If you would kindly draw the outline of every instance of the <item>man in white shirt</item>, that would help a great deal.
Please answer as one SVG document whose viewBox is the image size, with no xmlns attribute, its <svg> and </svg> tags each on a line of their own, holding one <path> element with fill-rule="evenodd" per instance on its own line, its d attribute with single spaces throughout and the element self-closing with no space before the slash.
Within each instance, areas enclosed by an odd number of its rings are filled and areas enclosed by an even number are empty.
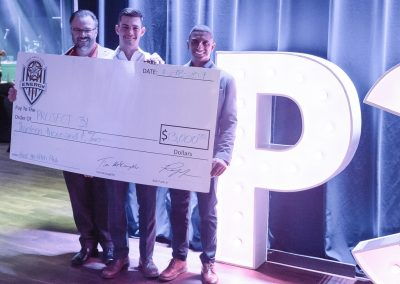
<svg viewBox="0 0 400 284">
<path fill-rule="evenodd" d="M 155 215 L 156 209 L 156 199 L 157 187 L 148 185 L 136 184 L 136 189 L 137 199 L 139 206 L 139 232 L 140 236 L 139 245 L 140 256 L 138 268 L 146 278 L 156 278 L 159 274 L 158 270 L 152 259 L 156 235 L 156 219 Z M 143 16 L 140 11 L 129 8 L 125 8 L 120 12 L 118 23 L 114 29 L 119 37 L 119 45 L 115 51 L 114 59 L 130 61 L 142 61 L 156 64 L 165 63 L 156 53 L 152 55 L 140 49 L 139 45 L 141 37 L 145 34 L 146 29 L 143 25 Z M 128 255 L 129 251 L 128 243 L 127 224 L 125 205 L 127 197 L 128 183 L 120 181 L 120 185 L 110 197 L 110 208 L 114 216 L 113 223 L 110 230 L 114 245 L 114 259 L 102 272 L 102 277 L 107 278 L 112 278 L 117 275 L 120 271 L 129 268 L 129 259 Z"/>
</svg>

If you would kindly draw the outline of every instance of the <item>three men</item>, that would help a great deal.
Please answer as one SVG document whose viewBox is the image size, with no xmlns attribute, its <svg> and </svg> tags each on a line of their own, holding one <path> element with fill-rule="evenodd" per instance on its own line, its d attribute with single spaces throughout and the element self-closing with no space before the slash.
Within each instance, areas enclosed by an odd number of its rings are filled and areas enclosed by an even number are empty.
<svg viewBox="0 0 400 284">
<path fill-rule="evenodd" d="M 128 268 L 129 264 L 126 214 L 125 205 L 128 187 L 128 183 L 91 177 L 65 172 L 64 175 L 71 199 L 75 221 L 79 232 L 82 249 L 72 259 L 72 265 L 80 265 L 86 262 L 89 257 L 97 255 L 97 243 L 102 244 L 104 261 L 107 265 L 101 276 L 105 278 L 113 278 L 122 270 Z M 216 249 L 216 239 L 217 221 L 216 206 L 217 202 L 216 191 L 218 177 L 223 173 L 231 161 L 237 123 L 236 108 L 236 90 L 234 78 L 221 69 L 221 74 L 214 151 L 214 158 L 211 174 L 210 189 L 209 193 L 197 193 L 202 247 L 203 251 L 200 256 L 203 265 L 201 273 L 204 283 L 218 283 L 218 278 L 214 268 Z M 172 258 L 169 265 L 160 275 L 152 259 L 155 240 L 156 187 L 136 184 L 139 212 L 140 252 L 139 269 L 145 277 L 151 278 L 159 276 L 161 281 L 170 281 L 187 271 L 186 260 L 189 246 L 187 237 L 190 191 L 170 189 L 171 200 Z M 83 10 L 73 13 L 70 20 L 74 46 L 66 55 L 112 58 L 120 60 L 162 62 L 160 58 L 154 57 L 139 48 L 139 42 L 145 31 L 142 14 L 136 10 L 126 8 L 121 11 L 115 30 L 119 37 L 119 47 L 113 52 L 98 45 L 95 41 L 97 34 L 97 18 L 89 11 Z M 217 68 L 211 59 L 211 54 L 216 45 L 211 29 L 204 25 L 197 25 L 191 30 L 187 44 L 191 54 L 191 59 L 185 66 L 209 68 Z M 10 97 L 15 99 L 15 95 L 11 92 Z"/>
</svg>

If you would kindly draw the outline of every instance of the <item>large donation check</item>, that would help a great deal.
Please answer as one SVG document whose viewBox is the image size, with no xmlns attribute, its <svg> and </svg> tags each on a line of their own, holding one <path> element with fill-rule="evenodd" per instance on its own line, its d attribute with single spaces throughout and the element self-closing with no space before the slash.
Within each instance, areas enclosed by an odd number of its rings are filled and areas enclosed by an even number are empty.
<svg viewBox="0 0 400 284">
<path fill-rule="evenodd" d="M 16 72 L 17 99 L 14 103 L 13 110 L 10 158 L 14 160 L 87 175 L 132 182 L 208 193 L 209 188 L 219 90 L 219 70 L 169 65 L 155 65 L 116 60 L 41 54 L 19 53 Z"/>
</svg>

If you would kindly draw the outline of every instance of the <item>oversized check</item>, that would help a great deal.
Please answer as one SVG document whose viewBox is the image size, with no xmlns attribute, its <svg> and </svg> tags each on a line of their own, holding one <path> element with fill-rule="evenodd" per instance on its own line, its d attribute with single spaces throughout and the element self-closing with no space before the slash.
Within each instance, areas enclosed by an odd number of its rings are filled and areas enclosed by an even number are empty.
<svg viewBox="0 0 400 284">
<path fill-rule="evenodd" d="M 170 65 L 155 65 L 116 60 L 41 54 L 19 53 L 17 65 L 15 85 L 18 95 L 13 107 L 12 131 L 10 159 L 62 170 L 111 179 L 203 192 L 208 192 L 209 188 L 219 90 L 219 82 L 220 72 L 216 70 Z"/>
</svg>

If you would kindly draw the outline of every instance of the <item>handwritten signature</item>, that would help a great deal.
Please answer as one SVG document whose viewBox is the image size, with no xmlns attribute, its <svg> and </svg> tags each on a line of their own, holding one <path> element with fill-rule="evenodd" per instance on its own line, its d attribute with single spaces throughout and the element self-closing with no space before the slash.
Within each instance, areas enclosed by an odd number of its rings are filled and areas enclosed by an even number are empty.
<svg viewBox="0 0 400 284">
<path fill-rule="evenodd" d="M 196 177 L 198 176 L 191 175 L 189 174 L 191 170 L 190 169 L 186 169 L 184 168 L 185 164 L 181 162 L 177 162 L 175 163 L 169 164 L 162 167 L 161 168 L 159 172 L 159 173 L 163 172 L 167 172 L 169 173 L 168 177 L 172 177 L 175 176 L 179 177 L 179 178 L 183 176 L 192 177 Z"/>
<path fill-rule="evenodd" d="M 131 170 L 135 170 L 139 169 L 139 165 L 133 162 L 129 163 L 122 160 L 118 160 L 113 157 L 103 157 L 105 158 L 98 159 L 99 165 L 97 166 L 103 168 L 110 167 L 115 168 L 119 168 Z"/>
</svg>

